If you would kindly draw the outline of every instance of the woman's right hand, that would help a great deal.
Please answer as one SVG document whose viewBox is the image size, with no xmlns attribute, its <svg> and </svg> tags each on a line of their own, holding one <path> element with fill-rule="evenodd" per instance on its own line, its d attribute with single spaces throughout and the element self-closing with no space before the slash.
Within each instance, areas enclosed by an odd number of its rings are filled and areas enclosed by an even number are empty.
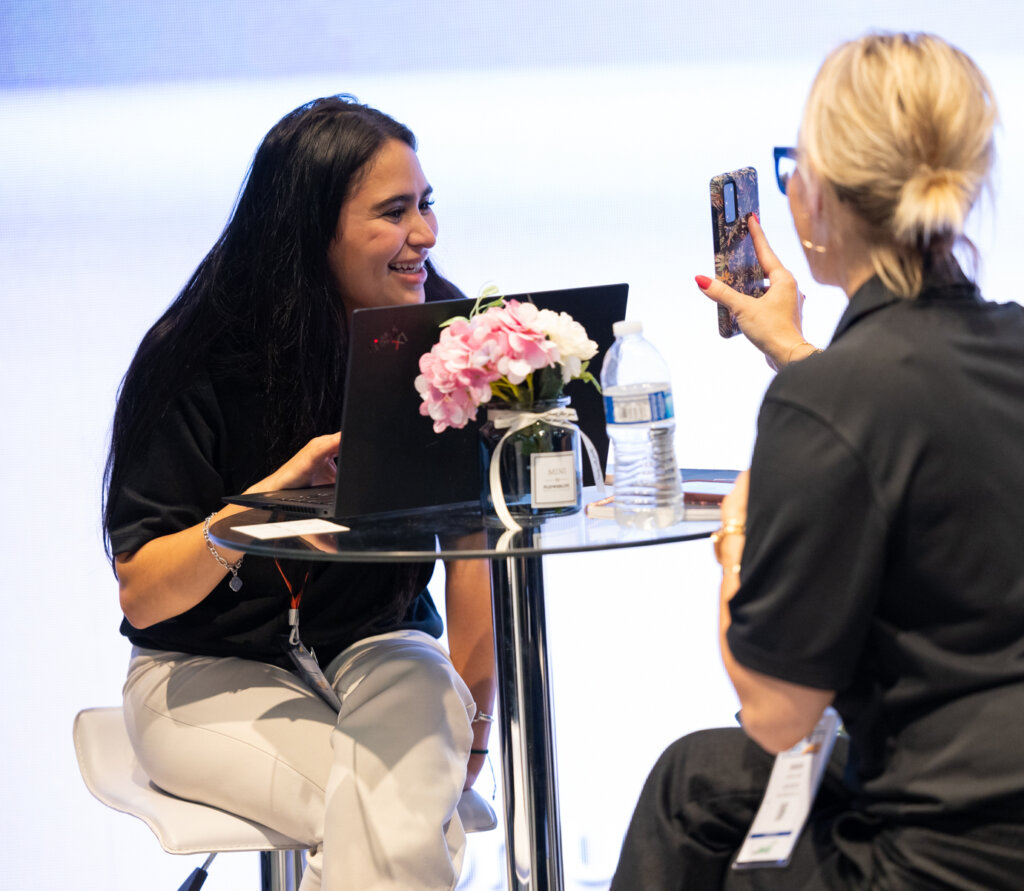
<svg viewBox="0 0 1024 891">
<path fill-rule="evenodd" d="M 227 571 L 212 555 L 203 536 L 203 522 L 188 528 L 153 539 L 133 553 L 116 555 L 115 562 L 122 611 L 134 627 L 141 629 L 184 613 L 202 601 L 226 575 Z M 336 475 L 335 459 L 340 442 L 340 432 L 313 438 L 282 466 L 246 491 L 255 492 L 320 485 L 333 483 Z M 225 505 L 211 516 L 212 522 L 240 512 L 245 509 L 237 505 Z M 244 555 L 228 548 L 219 548 L 218 552 L 228 563 L 235 563 Z M 240 596 L 245 597 L 244 586 Z"/>
<path fill-rule="evenodd" d="M 336 477 L 336 468 L 335 459 L 339 450 L 341 433 L 339 432 L 313 438 L 291 458 L 275 471 L 246 490 L 246 494 L 334 484 Z"/>
<path fill-rule="evenodd" d="M 792 274 L 783 266 L 771 248 L 755 214 L 748 217 L 748 227 L 757 257 L 769 280 L 770 286 L 762 297 L 754 298 L 739 292 L 719 280 L 698 275 L 697 283 L 703 293 L 714 301 L 726 307 L 736 318 L 742 332 L 765 356 L 770 366 L 776 371 L 792 359 L 805 357 L 796 349 L 806 342 L 802 333 L 802 311 L 803 297 Z M 814 348 L 808 345 L 806 352 L 810 353 Z"/>
</svg>

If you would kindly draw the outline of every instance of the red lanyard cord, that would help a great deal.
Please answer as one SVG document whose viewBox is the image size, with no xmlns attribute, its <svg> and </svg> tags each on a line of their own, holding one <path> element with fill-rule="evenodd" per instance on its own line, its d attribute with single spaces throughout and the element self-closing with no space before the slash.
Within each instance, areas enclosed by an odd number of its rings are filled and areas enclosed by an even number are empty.
<svg viewBox="0 0 1024 891">
<path fill-rule="evenodd" d="M 279 560 L 275 557 L 274 562 L 288 590 L 290 597 L 290 609 L 297 610 L 300 604 L 309 576 L 309 570 L 307 569 L 301 584 L 296 591 L 292 585 L 280 564 Z"/>
</svg>

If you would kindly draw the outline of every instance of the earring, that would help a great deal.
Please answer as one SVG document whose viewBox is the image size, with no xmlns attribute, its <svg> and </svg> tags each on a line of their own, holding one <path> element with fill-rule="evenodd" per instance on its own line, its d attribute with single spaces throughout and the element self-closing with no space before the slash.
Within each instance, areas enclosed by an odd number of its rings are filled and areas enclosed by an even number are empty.
<svg viewBox="0 0 1024 891">
<path fill-rule="evenodd" d="M 800 242 L 804 249 L 810 251 L 821 254 L 826 253 L 826 247 L 821 244 L 817 244 L 809 239 L 801 238 Z M 813 233 L 813 229 L 818 228 L 815 223 L 810 214 L 803 206 L 800 206 L 800 219 L 805 222 L 807 228 Z M 797 208 L 793 208 L 794 225 L 796 223 L 797 217 Z M 799 226 L 797 233 L 799 238 Z"/>
</svg>

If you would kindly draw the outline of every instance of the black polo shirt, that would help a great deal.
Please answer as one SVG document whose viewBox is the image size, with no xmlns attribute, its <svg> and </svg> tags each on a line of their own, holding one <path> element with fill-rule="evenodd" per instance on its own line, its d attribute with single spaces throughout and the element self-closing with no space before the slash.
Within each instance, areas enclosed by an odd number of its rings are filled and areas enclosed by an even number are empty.
<svg viewBox="0 0 1024 891">
<path fill-rule="evenodd" d="M 127 471 L 123 486 L 112 494 L 111 546 L 115 554 L 133 552 L 153 538 L 191 527 L 224 504 L 221 497 L 243 491 L 275 468 L 267 466 L 268 445 L 259 388 L 251 381 L 212 382 L 204 376 L 180 395 L 149 436 L 147 449 Z M 282 561 L 281 567 L 292 585 L 306 584 L 301 604 L 301 636 L 324 666 L 340 651 L 362 637 L 402 628 L 416 628 L 439 637 L 444 627 L 426 589 L 434 564 L 386 564 Z M 123 621 L 120 632 L 141 647 L 217 656 L 238 656 L 292 667 L 281 646 L 288 629 L 289 590 L 273 559 L 247 556 L 239 573 L 244 585 L 237 593 L 228 588 L 228 574 L 203 601 L 181 615 L 140 630 Z"/>
<path fill-rule="evenodd" d="M 998 814 L 1015 822 L 1024 819 L 1024 306 L 984 302 L 969 281 L 927 287 L 916 300 L 899 299 L 874 278 L 853 296 L 826 351 L 784 368 L 770 385 L 761 409 L 752 464 L 747 538 L 728 642 L 735 659 L 750 669 L 798 684 L 837 691 L 836 703 L 852 739 L 848 780 L 863 810 L 907 821 Z"/>
</svg>

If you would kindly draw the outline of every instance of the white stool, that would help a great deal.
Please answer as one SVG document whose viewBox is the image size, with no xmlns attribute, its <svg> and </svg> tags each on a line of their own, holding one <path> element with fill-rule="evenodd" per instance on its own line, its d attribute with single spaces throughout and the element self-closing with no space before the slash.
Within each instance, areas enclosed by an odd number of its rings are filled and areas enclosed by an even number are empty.
<svg viewBox="0 0 1024 891">
<path fill-rule="evenodd" d="M 216 853 L 235 851 L 261 851 L 261 891 L 296 891 L 301 877 L 303 844 L 262 825 L 216 808 L 178 798 L 163 791 L 153 784 L 138 762 L 126 731 L 121 707 L 87 708 L 76 715 L 73 732 L 76 752 L 82 776 L 89 791 L 100 801 L 113 809 L 138 817 L 153 831 L 164 850 L 173 854 L 210 853 L 208 860 L 179 890 L 198 889 L 205 878 L 205 870 Z M 498 824 L 495 812 L 477 792 L 465 791 L 457 807 L 466 833 L 493 829 Z"/>
</svg>

